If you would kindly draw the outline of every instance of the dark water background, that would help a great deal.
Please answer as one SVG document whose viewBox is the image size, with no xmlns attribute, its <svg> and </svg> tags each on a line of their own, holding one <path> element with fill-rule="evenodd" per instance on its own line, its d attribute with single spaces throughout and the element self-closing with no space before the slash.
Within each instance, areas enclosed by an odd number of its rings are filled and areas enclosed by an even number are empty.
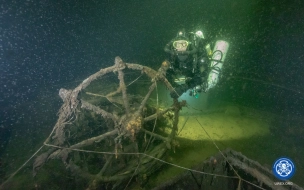
<svg viewBox="0 0 304 190">
<path fill-rule="evenodd" d="M 34 143 L 33 138 L 45 139 L 47 134 L 39 132 L 46 131 L 50 132 L 57 118 L 56 113 L 59 108 L 61 101 L 57 94 L 60 88 L 73 88 L 89 75 L 104 67 L 112 66 L 115 56 L 120 56 L 125 62 L 135 62 L 157 69 L 162 61 L 167 57 L 163 50 L 164 45 L 175 36 L 179 29 L 184 28 L 188 31 L 202 29 L 207 37 L 213 42 L 220 38 L 226 40 L 231 44 L 226 61 L 222 80 L 219 86 L 222 92 L 218 95 L 219 99 L 283 114 L 302 116 L 304 112 L 304 85 L 303 81 L 304 69 L 303 61 L 304 57 L 303 2 L 299 0 L 266 1 L 262 0 L 253 1 L 247 0 L 194 0 L 190 1 L 174 0 L 145 0 L 141 1 L 107 0 L 98 1 L 94 0 L 73 1 L 43 0 L 39 1 L 29 0 L 3 0 L 0 4 L 0 136 L 1 140 L 0 157 L 4 152 L 10 136 L 17 136 L 28 137 L 27 143 Z"/>
</svg>

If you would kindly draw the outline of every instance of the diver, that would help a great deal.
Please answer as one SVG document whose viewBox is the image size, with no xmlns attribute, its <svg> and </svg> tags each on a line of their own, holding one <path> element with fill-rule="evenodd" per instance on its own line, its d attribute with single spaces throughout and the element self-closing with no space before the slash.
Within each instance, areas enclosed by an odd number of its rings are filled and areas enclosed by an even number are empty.
<svg viewBox="0 0 304 190">
<path fill-rule="evenodd" d="M 223 64 L 225 58 L 229 47 L 229 44 L 225 41 L 220 40 L 216 42 L 213 52 L 211 49 L 210 43 L 208 43 L 204 36 L 203 32 L 199 30 L 195 32 L 186 33 L 184 29 L 178 32 L 176 37 L 166 44 L 164 51 L 170 55 L 169 59 L 170 67 L 167 71 L 167 76 L 168 80 L 172 83 L 176 90 L 170 94 L 172 98 L 177 98 L 188 90 L 190 89 L 190 95 L 197 98 L 199 92 L 206 92 L 215 86 L 216 86 Z"/>
</svg>

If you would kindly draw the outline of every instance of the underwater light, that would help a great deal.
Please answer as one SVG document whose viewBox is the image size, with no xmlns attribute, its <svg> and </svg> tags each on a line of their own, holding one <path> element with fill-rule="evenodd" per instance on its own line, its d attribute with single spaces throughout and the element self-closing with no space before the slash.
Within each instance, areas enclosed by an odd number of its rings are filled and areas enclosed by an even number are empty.
<svg viewBox="0 0 304 190">
<path fill-rule="evenodd" d="M 208 114 L 190 114 L 183 114 L 182 111 L 179 118 L 180 124 L 179 126 L 178 137 L 190 140 L 210 140 L 209 135 L 213 140 L 220 141 L 234 140 L 248 138 L 255 136 L 264 136 L 270 133 L 268 124 L 262 120 L 258 120 L 254 118 L 233 115 L 227 114 L 227 112 L 216 113 Z"/>
<path fill-rule="evenodd" d="M 227 140 L 240 139 L 245 138 L 249 138 L 253 136 L 264 136 L 269 134 L 269 127 L 265 121 L 256 119 L 252 117 L 247 117 L 233 110 L 238 109 L 237 106 L 225 106 L 217 110 L 210 111 L 212 108 L 210 104 L 209 93 L 200 93 L 198 98 L 189 95 L 190 89 L 187 92 L 181 95 L 178 99 L 179 102 L 184 100 L 187 102 L 187 106 L 182 108 L 180 112 L 178 131 L 178 137 L 187 139 L 192 140 L 209 140 L 208 136 L 203 129 L 204 127 L 207 132 L 213 139 L 218 141 Z M 158 94 L 161 106 L 170 106 L 173 102 L 167 89 L 162 85 L 158 85 Z"/>
<path fill-rule="evenodd" d="M 185 93 L 181 95 L 178 99 L 180 101 L 184 100 L 186 101 L 188 106 L 184 108 L 181 110 L 181 114 L 189 114 L 198 113 L 202 113 L 202 111 L 207 109 L 208 103 L 208 93 L 201 93 L 193 94 L 192 89 L 190 89 Z"/>
</svg>

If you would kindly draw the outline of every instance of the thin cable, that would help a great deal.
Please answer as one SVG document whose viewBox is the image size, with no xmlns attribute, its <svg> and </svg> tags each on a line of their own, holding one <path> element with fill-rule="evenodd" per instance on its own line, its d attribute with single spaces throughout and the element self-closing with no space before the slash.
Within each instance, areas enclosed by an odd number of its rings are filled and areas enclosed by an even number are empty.
<svg viewBox="0 0 304 190">
<path fill-rule="evenodd" d="M 213 139 L 209 134 L 204 128 L 198 120 L 196 117 L 196 119 L 197 121 L 203 129 L 207 135 L 210 140 L 211 140 L 214 145 L 225 159 L 227 162 L 231 167 L 235 173 L 238 177 L 240 180 L 241 178 L 233 167 L 230 163 L 226 157 L 219 148 Z"/>
<path fill-rule="evenodd" d="M 26 162 L 25 161 L 23 165 L 18 168 L 15 172 L 10 175 L 10 177 L 1 184 L 0 188 L 1 190 L 3 186 L 11 179 L 26 165 L 42 148 L 46 145 L 42 145 Z"/>
<path fill-rule="evenodd" d="M 113 152 L 107 152 L 95 151 L 79 149 L 63 147 L 55 145 L 44 143 L 45 146 L 47 146 L 61 149 L 65 149 L 73 151 L 84 152 L 89 153 L 106 154 L 113 155 L 117 154 L 124 155 L 137 155 L 146 156 L 153 159 L 163 163 L 169 165 L 182 169 L 193 172 L 201 174 L 209 175 L 219 177 L 235 179 L 240 179 L 247 183 L 252 185 L 260 189 L 265 190 L 267 190 L 261 187 L 260 187 L 257 185 L 250 182 L 239 177 L 237 177 L 222 175 L 211 173 L 204 172 L 188 168 L 171 163 L 160 159 L 152 156 L 145 153 L 138 153 L 140 152 L 134 153 L 130 153 L 124 152 L 126 153 L 120 152 L 117 153 Z M 226 158 L 225 155 L 224 158 Z M 221 150 L 220 152 L 222 153 Z"/>
<path fill-rule="evenodd" d="M 141 160 L 141 158 L 139 158 L 139 161 L 137 166 L 133 173 L 131 178 L 129 180 L 127 184 L 124 189 L 126 189 L 131 182 L 131 181 L 136 173 L 139 167 Z M 152 139 L 152 136 L 150 136 L 148 143 L 143 153 L 144 155 L 147 150 L 149 146 Z M 158 92 L 157 85 L 156 81 L 154 81 L 155 83 L 156 89 L 155 87 L 156 91 L 157 107 L 158 110 Z M 152 133 L 154 132 L 156 126 L 157 120 L 157 115 L 156 113 L 156 117 L 155 119 L 153 128 Z"/>
<path fill-rule="evenodd" d="M 156 98 L 157 110 L 159 106 L 158 91 L 157 84 L 155 80 L 155 84 L 156 88 L 155 87 L 156 93 Z M 157 123 L 158 116 L 157 118 L 158 115 L 156 110 L 156 115 L 154 124 L 152 132 L 153 134 Z M 152 138 L 152 136 L 150 136 L 150 138 L 146 147 L 145 151 L 144 152 L 146 152 L 146 149 L 147 151 L 149 145 Z"/>
<path fill-rule="evenodd" d="M 269 82 L 264 81 L 259 79 L 253 79 L 245 77 L 232 76 L 229 78 L 240 79 L 247 80 L 249 81 L 258 82 L 265 85 L 269 85 L 283 89 L 294 92 L 298 94 L 301 94 L 302 96 L 303 92 L 302 90 L 289 88 L 282 85 L 277 84 Z"/>
<path fill-rule="evenodd" d="M 47 138 L 42 146 L 30 157 L 27 161 L 23 163 L 23 165 L 18 168 L 15 172 L 11 174 L 9 178 L 3 182 L 0 186 L 0 189 L 2 189 L 3 185 L 4 185 L 18 173 L 32 158 L 45 146 L 51 136 L 54 132 L 56 128 L 57 127 L 53 127 L 53 128 L 50 134 Z"/>
<path fill-rule="evenodd" d="M 188 116 L 185 121 L 181 129 L 177 134 L 178 137 L 179 135 L 182 131 L 186 124 L 189 118 L 189 116 Z"/>
<path fill-rule="evenodd" d="M 210 175 L 218 177 L 230 178 L 234 178 L 236 179 L 239 177 L 228 176 L 216 174 L 204 172 L 188 168 L 171 163 L 160 159 L 152 156 L 145 153 L 139 153 L 141 152 L 136 153 L 122 152 L 114 153 L 116 152 L 109 152 L 95 151 L 79 149 L 63 147 L 55 145 L 53 145 L 45 143 L 44 145 L 52 147 L 61 149 L 65 149 L 73 151 L 83 152 L 90 153 L 106 154 L 113 155 L 117 154 L 124 155 L 140 155 L 149 157 L 153 159 L 169 165 L 186 170 L 202 174 Z"/>
<path fill-rule="evenodd" d="M 128 87 L 129 86 L 138 80 L 143 74 L 142 74 L 134 80 L 125 87 Z"/>
<path fill-rule="evenodd" d="M 203 129 L 215 146 L 221 154 L 223 156 L 234 171 L 237 176 L 237 177 L 222 175 L 204 172 L 188 168 L 171 163 L 152 156 L 145 153 L 138 153 L 140 152 L 134 153 L 125 153 L 121 152 L 117 153 L 113 152 L 104 152 L 87 150 L 71 148 L 63 147 L 55 145 L 49 144 L 47 143 L 49 139 L 54 132 L 56 127 L 54 127 L 52 131 L 44 143 L 29 159 L 12 174 L 10 176 L 6 181 L 1 184 L 0 189 L 24 167 L 44 146 L 55 147 L 53 148 L 64 149 L 74 151 L 90 153 L 106 154 L 113 155 L 117 154 L 124 155 L 134 155 L 145 156 L 153 159 L 163 163 L 169 165 L 182 169 L 193 172 L 201 174 L 209 175 L 219 177 L 237 179 L 237 178 L 260 189 L 265 190 L 264 188 L 260 187 L 259 186 L 241 178 L 231 164 L 228 162 L 226 157 L 219 148 L 214 141 L 207 131 L 204 128 L 198 120 L 196 117 L 197 121 Z M 154 125 L 153 130 L 154 131 L 156 124 L 157 117 L 156 117 Z M 158 92 L 157 94 L 157 107 L 158 105 Z M 146 148 L 145 152 L 148 149 Z M 131 180 L 130 180 L 128 184 L 129 184 Z"/>
<path fill-rule="evenodd" d="M 203 129 L 207 135 L 214 145 L 218 150 L 221 154 L 232 169 L 237 176 L 238 179 L 241 180 L 242 180 L 250 184 L 263 190 L 267 190 L 263 188 L 258 186 L 257 185 L 250 182 L 241 178 L 232 165 L 228 160 L 227 158 L 219 148 L 215 142 L 209 134 L 201 124 L 198 120 L 196 117 L 196 119 L 197 121 Z"/>
</svg>

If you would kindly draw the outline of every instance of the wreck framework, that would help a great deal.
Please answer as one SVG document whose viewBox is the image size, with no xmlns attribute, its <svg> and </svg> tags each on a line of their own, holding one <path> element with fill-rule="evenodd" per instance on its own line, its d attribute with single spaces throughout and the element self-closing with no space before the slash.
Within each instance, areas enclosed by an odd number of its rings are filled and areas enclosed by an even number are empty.
<svg viewBox="0 0 304 190">
<path fill-rule="evenodd" d="M 207 131 L 205 131 L 219 151 L 219 154 L 206 160 L 200 165 L 194 168 L 184 168 L 165 161 L 166 152 L 178 145 L 176 139 L 178 132 L 179 111 L 186 105 L 185 101 L 180 102 L 174 98 L 172 105 L 166 108 L 160 108 L 157 100 L 156 107 L 148 104 L 152 94 L 157 88 L 157 82 L 162 82 L 171 93 L 176 93 L 164 75 L 169 67 L 169 62 L 163 62 L 160 69 L 156 71 L 148 67 L 132 63 L 126 63 L 116 56 L 114 65 L 101 70 L 87 78 L 73 90 L 60 89 L 59 95 L 64 102 L 58 113 L 58 119 L 52 131 L 42 147 L 24 164 L 6 180 L 11 179 L 23 166 L 41 150 L 45 151 L 35 158 L 33 166 L 34 175 L 36 175 L 39 169 L 51 159 L 60 159 L 72 174 L 86 180 L 86 189 L 126 189 L 132 180 L 136 179 L 137 183 L 144 185 L 150 175 L 157 171 L 164 163 L 187 170 L 187 172 L 155 188 L 162 189 L 188 187 L 195 189 L 228 189 L 232 187 L 237 190 L 246 188 L 257 189 L 287 189 L 284 187 L 273 186 L 274 179 L 269 169 L 233 150 L 221 151 L 210 137 Z M 85 91 L 88 89 L 94 91 L 94 88 L 89 89 L 93 82 L 104 77 L 112 74 L 110 81 L 113 82 L 116 76 L 118 85 L 109 90 L 101 89 L 103 93 Z M 147 75 L 149 87 L 144 96 L 136 95 L 131 96 L 131 91 L 127 91 L 130 85 L 136 82 L 143 75 Z M 78 154 L 82 152 L 91 155 L 97 155 L 98 164 L 94 163 L 95 168 L 89 168 L 88 157 Z M 129 82 L 126 78 L 126 70 L 139 71 L 140 76 Z M 294 184 L 291 189 L 303 189 Z M 249 181 L 243 174 L 251 176 Z M 0 187 L 0 189 L 5 188 L 5 182 Z M 83 132 L 90 129 L 89 133 Z"/>
<path fill-rule="evenodd" d="M 149 113 L 147 113 L 147 102 L 153 92 L 157 86 L 157 82 L 160 81 L 173 93 L 174 89 L 164 76 L 169 65 L 166 61 L 157 72 L 151 68 L 131 63 L 125 63 L 118 57 L 116 57 L 114 66 L 103 69 L 87 78 L 77 87 L 73 90 L 60 89 L 59 95 L 64 102 L 59 111 L 59 117 L 53 131 L 44 143 L 49 149 L 36 158 L 33 166 L 34 174 L 50 159 L 61 159 L 65 165 L 72 173 L 76 174 L 89 181 L 88 189 L 96 189 L 102 187 L 118 188 L 121 184 L 125 185 L 135 176 L 143 181 L 156 170 L 160 164 L 156 159 L 162 159 L 167 150 L 176 145 L 174 140 L 177 130 L 179 111 L 186 102 L 179 102 L 175 98 L 172 106 L 164 109 L 154 108 L 149 108 Z M 117 74 L 119 84 L 117 89 L 104 95 L 86 92 L 87 95 L 104 97 L 111 104 L 111 108 L 107 107 L 103 108 L 92 104 L 90 102 L 80 98 L 80 94 L 94 81 L 103 76 L 113 72 Z M 84 110 L 96 115 L 102 116 L 102 120 L 106 125 L 105 129 L 97 129 L 101 134 L 90 136 L 89 138 L 72 136 L 69 130 L 71 125 L 79 120 Z M 125 81 L 125 69 L 133 70 L 137 70 L 146 75 L 150 78 L 151 84 L 148 91 L 144 97 L 137 97 L 137 105 L 130 106 L 130 100 Z M 83 169 L 83 165 L 77 163 L 75 158 L 80 156 L 73 152 L 92 152 L 106 154 L 101 158 L 99 158 L 102 163 L 99 171 L 89 172 Z M 174 113 L 170 135 L 158 134 L 156 127 L 156 119 L 169 112 Z M 122 100 L 122 108 L 118 107 L 118 102 L 113 99 L 118 95 Z M 153 127 L 146 125 L 150 120 L 155 120 Z M 121 113 L 114 112 L 116 108 L 120 109 Z M 139 146 L 139 141 L 143 144 Z M 85 147 L 90 147 L 84 151 Z M 142 99 L 140 103 L 138 99 Z"/>
</svg>

